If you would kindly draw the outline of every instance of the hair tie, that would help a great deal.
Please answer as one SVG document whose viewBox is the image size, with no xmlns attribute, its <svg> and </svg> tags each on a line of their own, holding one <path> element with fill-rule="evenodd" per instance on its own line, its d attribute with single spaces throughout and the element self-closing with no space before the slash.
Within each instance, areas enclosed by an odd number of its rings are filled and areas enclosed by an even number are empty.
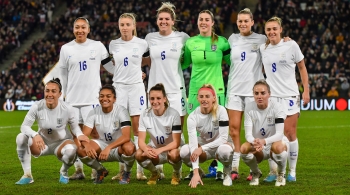
<svg viewBox="0 0 350 195">
<path fill-rule="evenodd" d="M 215 93 L 213 89 L 207 87 L 204 87 L 200 88 L 198 92 L 200 92 L 202 90 L 206 90 L 212 93 L 213 96 L 215 96 Z"/>
</svg>

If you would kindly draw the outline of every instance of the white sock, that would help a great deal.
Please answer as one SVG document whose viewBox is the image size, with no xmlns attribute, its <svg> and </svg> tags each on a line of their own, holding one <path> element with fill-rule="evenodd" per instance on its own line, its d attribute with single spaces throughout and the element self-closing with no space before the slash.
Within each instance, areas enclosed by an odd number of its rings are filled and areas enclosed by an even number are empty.
<svg viewBox="0 0 350 195">
<path fill-rule="evenodd" d="M 74 164 L 74 165 L 76 172 L 83 172 L 83 164 L 81 160 L 79 159 L 81 158 L 77 158 Z"/>
<path fill-rule="evenodd" d="M 17 150 L 18 157 L 21 163 L 24 174 L 24 175 L 32 177 L 31 166 L 31 152 L 29 146 L 29 139 L 31 139 L 32 138 L 28 138 L 25 134 L 21 133 L 19 134 L 18 134 L 16 138 Z"/>
<path fill-rule="evenodd" d="M 125 168 L 125 171 L 130 172 L 134 163 L 135 159 L 135 152 L 134 154 L 130 156 L 127 156 L 123 154 L 122 153 L 121 157 L 124 162 L 125 166 L 126 164 Z"/>
<path fill-rule="evenodd" d="M 125 163 L 121 162 L 119 162 L 119 171 L 120 173 L 124 171 L 125 171 Z"/>
<path fill-rule="evenodd" d="M 272 156 L 276 162 L 278 166 L 278 174 L 285 174 L 286 172 L 287 157 L 288 155 L 286 151 L 281 152 L 283 153 L 278 154 L 272 153 Z"/>
<path fill-rule="evenodd" d="M 241 153 L 237 152 L 234 152 L 233 155 L 232 166 L 232 170 L 237 172 L 238 174 L 239 170 L 239 165 Z"/>
<path fill-rule="evenodd" d="M 179 162 L 175 163 L 173 163 L 173 162 L 169 160 L 168 162 L 173 166 L 174 172 L 175 172 L 179 173 L 181 168 L 182 163 L 181 159 Z M 157 169 L 160 170 L 160 168 L 158 168 L 159 164 L 158 166 L 157 164 Z M 163 170 L 163 163 L 161 167 Z"/>
<path fill-rule="evenodd" d="M 276 176 L 278 172 L 277 171 L 277 165 L 275 161 L 273 159 L 269 158 L 268 160 L 270 172 L 270 174 L 275 174 Z"/>
<path fill-rule="evenodd" d="M 296 168 L 298 156 L 298 152 L 299 148 L 298 139 L 294 140 L 296 141 L 289 142 L 289 156 L 288 154 L 289 166 L 290 171 L 289 174 L 294 177 L 295 177 L 296 173 Z"/>
<path fill-rule="evenodd" d="M 138 142 L 138 136 L 134 136 L 134 143 L 136 147 L 136 150 L 139 149 Z M 137 172 L 143 173 L 143 168 L 137 161 Z"/>
<path fill-rule="evenodd" d="M 76 152 L 77 148 L 76 145 L 70 144 L 66 144 L 61 150 L 62 157 L 61 160 L 63 163 L 63 164 L 60 170 L 60 173 L 65 176 L 68 176 L 68 169 L 74 164 L 76 157 Z"/>
<path fill-rule="evenodd" d="M 253 173 L 258 173 L 259 171 L 258 164 L 256 158 L 252 153 L 247 153 L 249 154 L 241 154 L 242 159 L 250 168 Z"/>
<path fill-rule="evenodd" d="M 85 157 L 80 158 L 82 163 L 83 161 L 84 163 L 85 164 L 90 167 L 96 170 L 100 170 L 103 166 L 95 159 L 90 158 L 90 157 L 87 156 Z"/>
<path fill-rule="evenodd" d="M 192 164 L 190 160 L 190 154 L 191 156 L 189 145 L 187 144 L 183 146 L 182 145 L 180 152 L 180 156 L 184 164 L 191 168 L 192 168 Z"/>
<path fill-rule="evenodd" d="M 150 159 L 148 159 L 140 163 L 142 167 L 152 172 L 156 172 L 157 170 L 156 168 Z"/>
</svg>

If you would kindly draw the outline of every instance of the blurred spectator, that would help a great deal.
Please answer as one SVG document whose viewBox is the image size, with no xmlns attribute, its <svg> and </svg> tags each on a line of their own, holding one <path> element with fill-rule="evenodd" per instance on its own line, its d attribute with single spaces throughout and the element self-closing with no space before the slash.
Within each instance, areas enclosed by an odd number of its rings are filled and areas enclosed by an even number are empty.
<svg viewBox="0 0 350 195">
<path fill-rule="evenodd" d="M 339 94 L 336 86 L 332 86 L 330 90 L 328 91 L 327 96 L 328 97 L 339 97 Z"/>
</svg>

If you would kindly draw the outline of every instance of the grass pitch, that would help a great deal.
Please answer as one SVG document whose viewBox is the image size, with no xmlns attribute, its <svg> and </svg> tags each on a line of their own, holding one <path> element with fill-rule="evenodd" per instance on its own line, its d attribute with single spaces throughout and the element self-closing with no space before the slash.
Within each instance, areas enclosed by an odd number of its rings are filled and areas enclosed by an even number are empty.
<svg viewBox="0 0 350 195">
<path fill-rule="evenodd" d="M 106 177 L 103 184 L 99 185 L 94 185 L 90 179 L 91 168 L 84 166 L 86 176 L 86 180 L 72 181 L 66 185 L 58 183 L 61 162 L 57 160 L 55 156 L 46 156 L 38 158 L 32 158 L 32 171 L 35 183 L 24 186 L 19 186 L 14 184 L 23 174 L 20 162 L 17 157 L 15 139 L 26 112 L 21 111 L 11 112 L 0 111 L 0 151 L 1 159 L 0 178 L 1 194 L 105 194 L 224 194 L 343 194 L 350 194 L 350 157 L 348 149 L 350 145 L 350 112 L 346 111 L 342 112 L 338 111 L 303 111 L 299 120 L 298 127 L 298 136 L 300 148 L 297 169 L 297 182 L 293 183 L 288 183 L 283 187 L 275 187 L 273 183 L 265 183 L 261 180 L 268 174 L 268 166 L 267 161 L 262 162 L 259 166 L 264 175 L 260 180 L 260 186 L 249 186 L 249 184 L 245 179 L 250 169 L 241 160 L 240 165 L 240 172 L 241 176 L 238 181 L 234 181 L 232 186 L 226 187 L 212 178 L 203 178 L 204 186 L 200 186 L 195 189 L 188 187 L 188 181 L 184 181 L 178 186 L 171 186 L 170 184 L 172 169 L 170 165 L 166 164 L 164 168 L 166 179 L 160 181 L 154 186 L 148 186 L 145 181 L 136 181 L 136 166 L 134 166 L 130 185 L 119 185 L 117 181 L 112 181 L 111 177 L 117 173 L 118 169 L 118 163 L 104 163 L 105 167 L 110 171 L 110 175 Z M 207 172 L 210 161 L 200 165 Z M 188 175 L 189 169 L 183 166 L 183 176 Z M 244 139 L 244 129 L 241 133 L 242 142 Z M 70 170 L 71 175 L 74 171 L 73 166 Z M 146 175 L 149 176 L 149 172 L 145 170 Z M 32 128 L 37 129 L 37 125 Z M 185 135 L 187 138 L 187 131 Z"/>
</svg>

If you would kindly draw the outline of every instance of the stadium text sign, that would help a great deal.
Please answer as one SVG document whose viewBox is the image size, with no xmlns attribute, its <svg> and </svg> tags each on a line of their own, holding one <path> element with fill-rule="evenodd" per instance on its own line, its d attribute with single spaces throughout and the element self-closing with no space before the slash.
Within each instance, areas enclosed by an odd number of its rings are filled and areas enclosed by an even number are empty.
<svg viewBox="0 0 350 195">
<path fill-rule="evenodd" d="M 315 99 L 311 99 L 309 103 L 308 104 L 304 106 L 302 100 L 301 106 L 301 110 L 318 110 L 316 111 L 325 110 L 338 110 L 342 111 L 346 110 L 350 110 L 350 99 L 338 98 L 335 99 L 331 98 L 317 98 Z"/>
<path fill-rule="evenodd" d="M 7 99 L 5 100 L 0 100 L 0 104 L 3 105 L 2 108 L 5 111 L 24 110 L 29 110 L 31 107 L 36 101 L 37 100 L 21 100 L 11 99 Z"/>
</svg>

